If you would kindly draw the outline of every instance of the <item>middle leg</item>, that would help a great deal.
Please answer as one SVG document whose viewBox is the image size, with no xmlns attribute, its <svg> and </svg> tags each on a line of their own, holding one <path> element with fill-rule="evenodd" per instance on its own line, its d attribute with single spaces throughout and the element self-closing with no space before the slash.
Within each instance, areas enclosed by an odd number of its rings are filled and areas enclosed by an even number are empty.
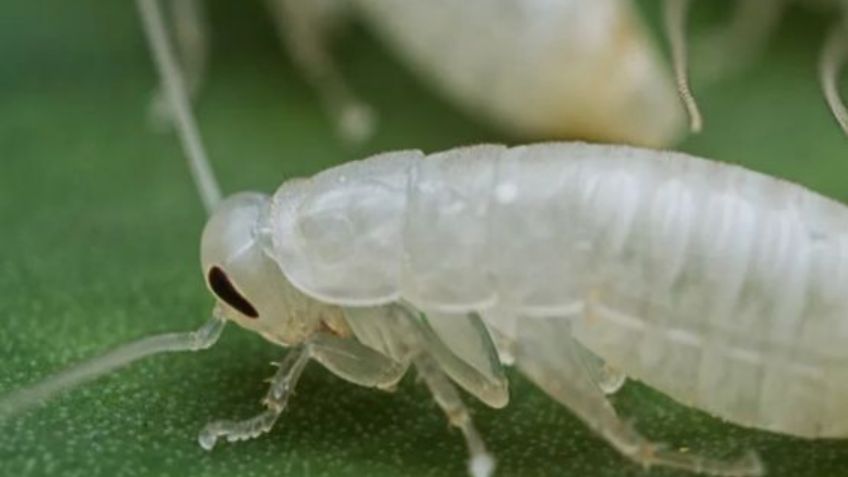
<svg viewBox="0 0 848 477">
<path fill-rule="evenodd" d="M 493 458 L 487 451 L 483 441 L 473 424 L 469 411 L 462 401 L 456 388 L 439 368 L 437 364 L 430 356 L 422 354 L 416 357 L 414 361 L 416 368 L 428 387 L 435 401 L 445 413 L 450 424 L 460 429 L 465 438 L 470 457 L 468 465 L 470 476 L 475 477 L 488 477 L 494 472 L 495 462 Z"/>
</svg>

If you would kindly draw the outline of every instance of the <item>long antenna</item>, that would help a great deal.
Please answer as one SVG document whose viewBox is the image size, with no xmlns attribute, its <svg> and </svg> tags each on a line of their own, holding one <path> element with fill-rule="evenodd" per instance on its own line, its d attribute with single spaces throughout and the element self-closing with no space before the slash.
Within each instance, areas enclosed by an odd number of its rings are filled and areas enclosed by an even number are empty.
<svg viewBox="0 0 848 477">
<path fill-rule="evenodd" d="M 194 332 L 168 333 L 140 339 L 118 347 L 102 355 L 72 366 L 33 385 L 14 391 L 0 399 L 0 424 L 6 419 L 39 405 L 55 395 L 90 381 L 111 371 L 125 366 L 143 358 L 164 352 L 197 351 L 209 348 L 217 341 L 226 323 L 220 312 L 216 310 L 212 319 Z"/>
<path fill-rule="evenodd" d="M 197 351 L 207 349 L 217 342 L 226 323 L 226 319 L 217 307 L 211 319 L 195 331 L 160 334 L 140 339 L 120 346 L 102 355 L 72 366 L 37 383 L 10 393 L 0 399 L 0 422 L 39 405 L 60 393 L 95 379 L 100 376 L 144 358 L 166 352 Z M 172 106 L 182 144 L 188 157 L 191 172 L 207 211 L 211 212 L 221 197 L 217 183 L 208 163 L 195 123 L 191 114 L 185 88 L 165 33 L 161 12 L 155 0 L 137 0 L 139 9 L 166 95 Z"/>
<path fill-rule="evenodd" d="M 845 33 L 846 28 L 845 21 L 841 21 L 834 26 L 829 34 L 821 54 L 819 66 L 820 80 L 826 101 L 830 108 L 833 115 L 844 132 L 848 135 L 848 111 L 839 94 L 838 87 L 838 80 L 840 72 L 844 66 L 848 52 L 848 37 Z"/>
<path fill-rule="evenodd" d="M 183 150 L 187 157 L 191 174 L 207 212 L 211 213 L 221 198 L 221 192 L 205 152 L 196 123 L 191 112 L 191 108 L 183 78 L 176 61 L 174 53 L 166 32 L 162 13 L 157 0 L 137 0 L 136 2 L 147 38 L 167 101 L 171 106 Z"/>
<path fill-rule="evenodd" d="M 665 28 L 670 42 L 673 66 L 679 95 L 686 108 L 690 121 L 690 131 L 695 132 L 701 132 L 703 121 L 699 108 L 690 88 L 688 73 L 688 64 L 685 35 L 685 26 L 690 0 L 665 0 L 664 9 Z"/>
</svg>

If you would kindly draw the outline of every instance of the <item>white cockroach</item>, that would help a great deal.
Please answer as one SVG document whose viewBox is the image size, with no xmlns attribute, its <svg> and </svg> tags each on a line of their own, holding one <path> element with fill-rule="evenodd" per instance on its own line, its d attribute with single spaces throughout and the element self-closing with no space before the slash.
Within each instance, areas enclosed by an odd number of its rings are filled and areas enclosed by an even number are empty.
<svg viewBox="0 0 848 477">
<path fill-rule="evenodd" d="M 509 396 L 502 364 L 508 361 L 553 398 L 570 409 L 624 455 L 644 465 L 669 466 L 712 475 L 759 475 L 764 470 L 753 452 L 738 461 L 723 461 L 658 447 L 623 422 L 604 395 L 617 389 L 624 375 L 634 377 L 684 403 L 741 425 L 810 438 L 848 437 L 848 294 L 848 208 L 798 186 L 744 169 L 682 154 L 618 146 L 554 143 L 517 147 L 479 145 L 426 155 L 414 150 L 391 152 L 333 168 L 311 178 L 285 182 L 273 196 L 242 192 L 220 202 L 155 0 L 137 0 L 149 40 L 204 202 L 212 213 L 201 238 L 202 271 L 217 303 L 211 320 L 195 332 L 159 335 L 131 343 L 0 400 L 0 421 L 59 392 L 145 356 L 162 352 L 206 349 L 215 343 L 228 320 L 291 350 L 271 382 L 264 412 L 248 420 L 212 422 L 201 431 L 200 444 L 209 450 L 220 437 L 232 441 L 256 437 L 274 426 L 307 363 L 313 360 L 352 383 L 384 389 L 393 387 L 410 367 L 415 367 L 447 416 L 466 436 L 472 476 L 489 475 L 495 466 L 454 385 L 493 407 L 506 406 Z"/>
<path fill-rule="evenodd" d="M 409 66 L 443 91 L 455 104 L 517 136 L 537 139 L 570 138 L 576 137 L 657 147 L 671 144 L 682 134 L 684 114 L 677 100 L 671 76 L 630 0 L 320 0 L 266 0 L 284 44 L 317 91 L 343 136 L 357 142 L 370 134 L 373 122 L 371 108 L 354 95 L 334 64 L 328 50 L 329 36 L 339 17 L 350 12 L 370 26 Z M 203 37 L 200 0 L 175 0 L 174 23 L 192 89 L 196 87 L 207 50 Z"/>
<path fill-rule="evenodd" d="M 827 36 L 821 51 L 818 64 L 820 85 L 827 104 L 841 129 L 848 135 L 848 112 L 838 93 L 838 78 L 848 56 L 848 0 L 735 0 L 736 6 L 732 19 L 727 26 L 712 32 L 702 46 L 708 57 L 708 78 L 722 75 L 728 72 L 741 69 L 762 52 L 768 39 L 776 28 L 785 10 L 790 3 L 817 3 L 819 7 L 837 7 L 837 18 Z M 685 24 L 688 9 L 692 0 L 664 0 L 664 9 L 666 29 L 672 49 L 673 62 L 679 95 L 689 115 L 691 131 L 700 131 L 703 122 L 700 110 L 689 86 L 687 53 L 685 37 Z"/>
</svg>

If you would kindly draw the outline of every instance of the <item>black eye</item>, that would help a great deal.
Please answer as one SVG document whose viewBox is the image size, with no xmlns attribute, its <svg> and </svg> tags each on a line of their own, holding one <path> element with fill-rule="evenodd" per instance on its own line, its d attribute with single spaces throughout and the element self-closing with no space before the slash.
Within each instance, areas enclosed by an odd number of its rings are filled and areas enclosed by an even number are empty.
<svg viewBox="0 0 848 477">
<path fill-rule="evenodd" d="M 244 315 L 251 318 L 258 318 L 259 315 L 256 309 L 251 305 L 249 301 L 240 294 L 232 284 L 224 271 L 217 267 L 212 267 L 207 276 L 210 287 L 217 297 Z"/>
</svg>

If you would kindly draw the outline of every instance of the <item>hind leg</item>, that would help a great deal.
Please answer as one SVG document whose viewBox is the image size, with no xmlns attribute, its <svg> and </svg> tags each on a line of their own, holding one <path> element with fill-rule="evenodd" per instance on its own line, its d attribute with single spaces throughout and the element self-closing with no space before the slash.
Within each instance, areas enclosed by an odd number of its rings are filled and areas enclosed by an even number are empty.
<svg viewBox="0 0 848 477">
<path fill-rule="evenodd" d="M 762 476 L 763 468 L 755 454 L 751 453 L 736 461 L 714 459 L 668 449 L 643 437 L 616 414 L 614 409 L 587 371 L 579 355 L 580 347 L 572 338 L 569 321 L 561 318 L 524 320 L 516 352 L 516 363 L 521 372 L 554 399 L 566 406 L 624 456 L 645 467 L 660 466 L 674 468 L 712 476 Z"/>
<path fill-rule="evenodd" d="M 366 140 L 373 134 L 375 118 L 372 109 L 354 95 L 333 61 L 326 45 L 328 30 L 328 16 L 335 13 L 322 10 L 324 3 L 300 0 L 266 0 L 282 42 L 313 87 L 318 91 L 325 108 L 331 116 L 339 133 L 345 141 L 355 144 Z"/>
</svg>

